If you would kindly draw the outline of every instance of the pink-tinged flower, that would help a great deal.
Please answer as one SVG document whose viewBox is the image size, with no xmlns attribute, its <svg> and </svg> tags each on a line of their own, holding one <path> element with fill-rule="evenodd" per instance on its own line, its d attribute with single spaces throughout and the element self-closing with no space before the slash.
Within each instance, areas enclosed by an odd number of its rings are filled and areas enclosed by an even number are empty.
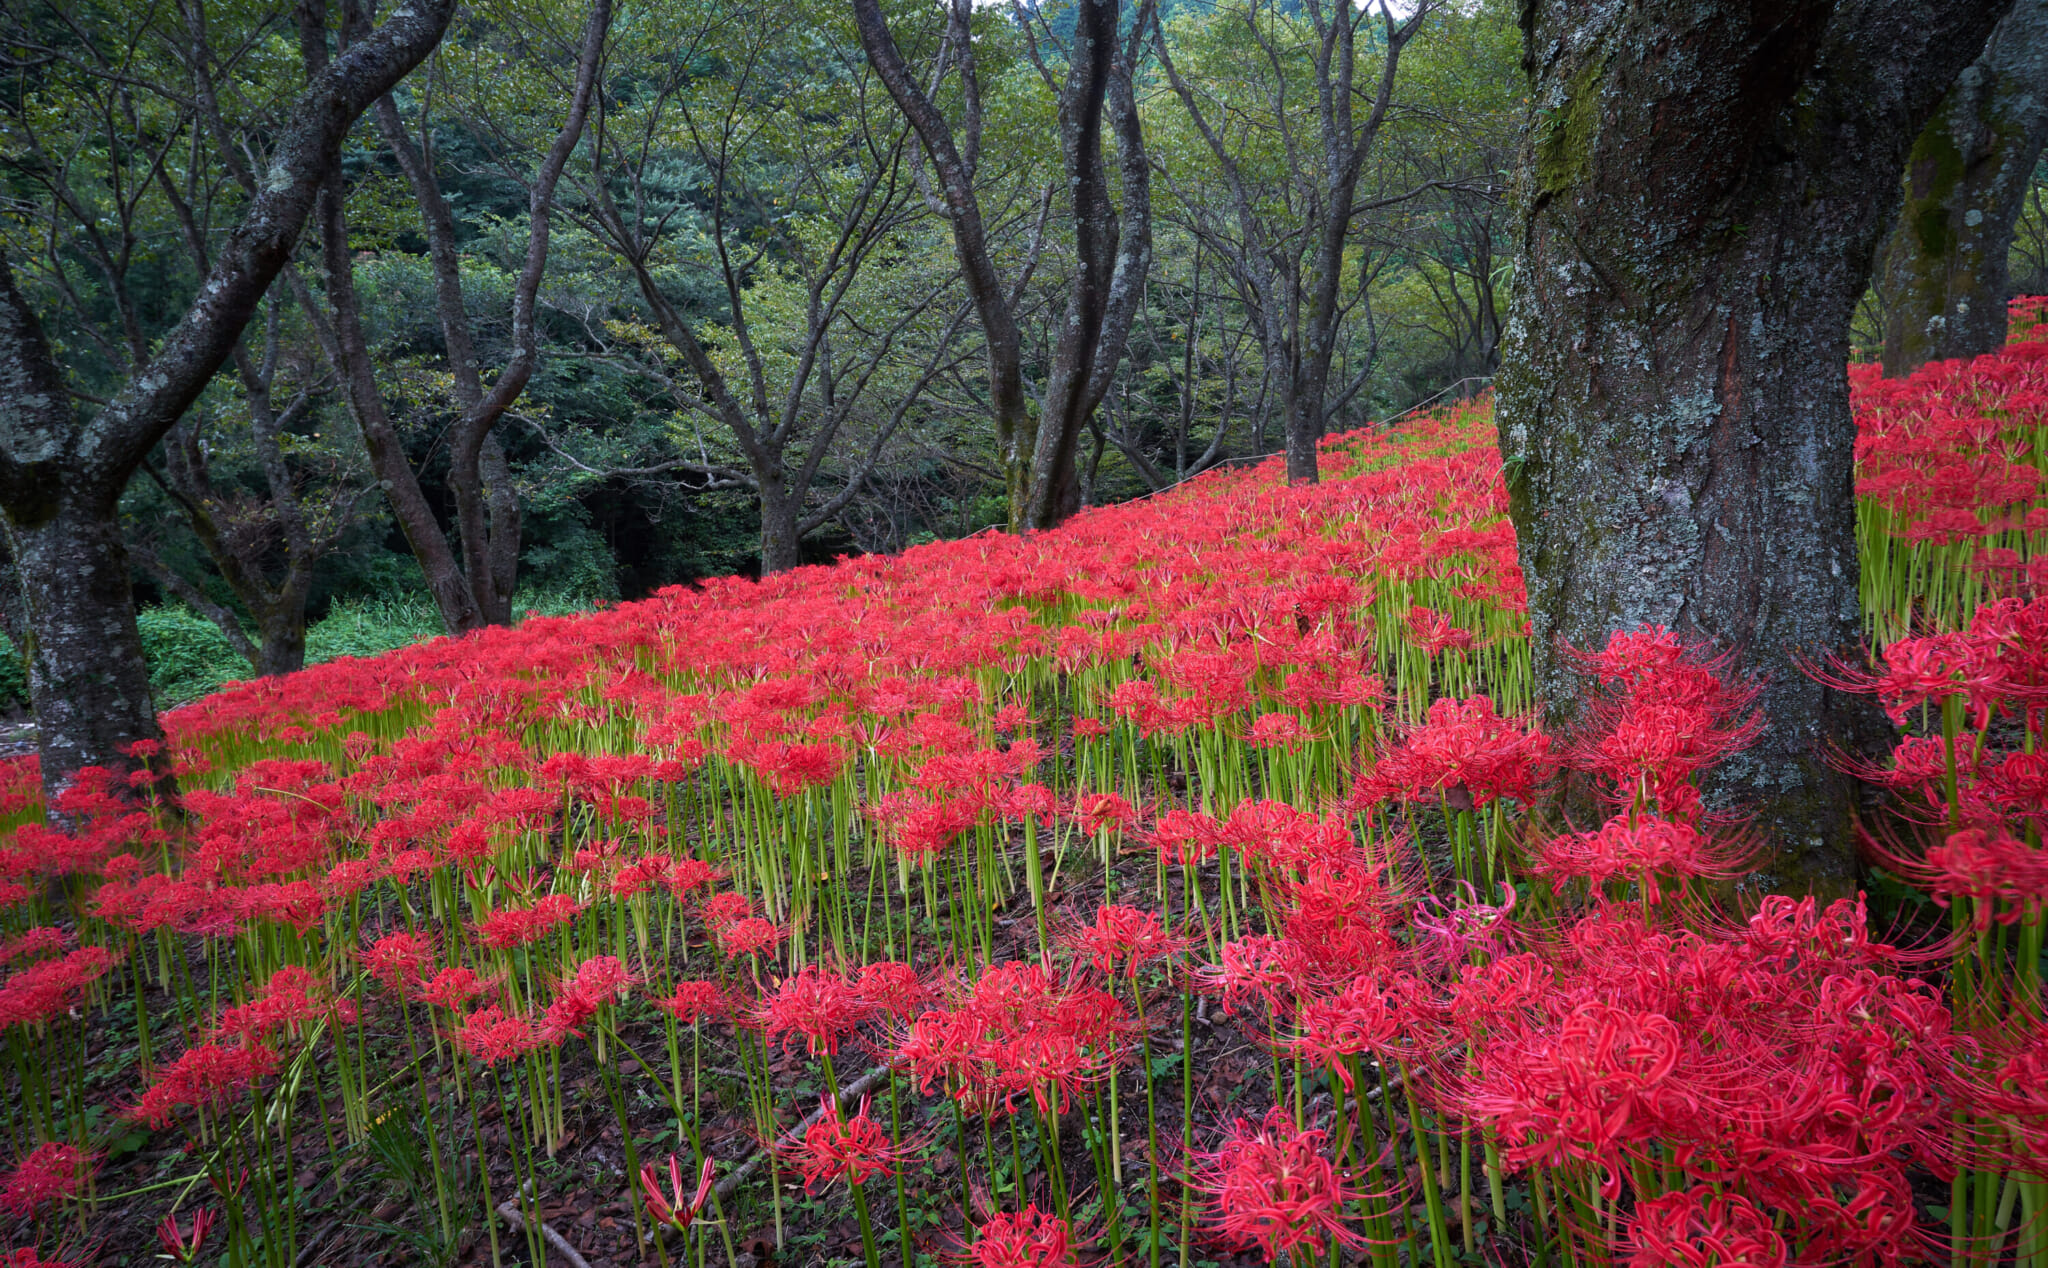
<svg viewBox="0 0 2048 1268">
<path fill-rule="evenodd" d="M 840 973 L 830 973 L 812 965 L 782 980 L 756 1007 L 754 1019 L 771 1041 L 780 1039 L 785 1047 L 801 1036 L 811 1056 L 837 1053 L 840 1040 L 873 1015 L 874 1007 Z"/>
<path fill-rule="evenodd" d="M 724 991 L 717 982 L 708 980 L 683 980 L 677 982 L 669 996 L 655 998 L 651 1002 L 658 1008 L 686 1024 L 723 1016 L 729 1006 Z"/>
<path fill-rule="evenodd" d="M 809 1193 L 818 1185 L 843 1180 L 856 1187 L 871 1175 L 893 1175 L 897 1166 L 919 1152 L 917 1144 L 898 1146 L 870 1115 L 870 1100 L 864 1096 L 853 1118 L 843 1117 L 836 1097 L 822 1096 L 819 1115 L 806 1130 L 802 1140 L 779 1147 L 785 1159 L 797 1168 Z"/>
<path fill-rule="evenodd" d="M 1070 1243 L 1073 1235 L 1068 1224 L 1054 1215 L 1041 1211 L 1034 1205 L 1028 1205 L 1017 1214 L 999 1213 L 989 1216 L 977 1231 L 976 1241 L 955 1254 L 956 1261 L 974 1268 L 1076 1268 L 1079 1261 Z"/>
<path fill-rule="evenodd" d="M 1103 973 L 1114 972 L 1120 960 L 1133 978 L 1143 963 L 1177 954 L 1188 947 L 1188 939 L 1167 934 L 1156 913 L 1124 905 L 1104 905 L 1099 907 L 1095 923 L 1070 931 L 1062 941 Z"/>
<path fill-rule="evenodd" d="M 1783 1268 L 1789 1261 L 1788 1247 L 1769 1217 L 1739 1193 L 1699 1184 L 1691 1189 L 1638 1200 L 1626 1235 L 1633 1248 L 1628 1268 Z"/>
<path fill-rule="evenodd" d="M 655 1221 L 679 1231 L 688 1229 L 698 1218 L 713 1189 L 713 1160 L 708 1156 L 703 1160 L 695 1194 L 686 1200 L 683 1194 L 682 1170 L 677 1157 L 672 1153 L 668 1161 L 669 1188 L 665 1194 L 658 1182 L 653 1164 L 642 1165 L 640 1181 L 650 1214 Z"/>
<path fill-rule="evenodd" d="M 84 1261 L 45 1259 L 41 1258 L 38 1251 L 33 1248 L 21 1248 L 0 1255 L 0 1268 L 84 1268 Z"/>
<path fill-rule="evenodd" d="M 1072 731 L 1076 741 L 1083 740 L 1098 739 L 1109 733 L 1109 727 L 1101 720 L 1091 717 L 1077 717 L 1072 724 Z"/>
<path fill-rule="evenodd" d="M 0 1209 L 18 1218 L 28 1216 L 48 1203 L 73 1197 L 91 1174 L 98 1156 L 66 1143 L 48 1142 L 31 1151 L 0 1183 Z"/>
<path fill-rule="evenodd" d="M 1241 1119 L 1218 1151 L 1197 1155 L 1200 1164 L 1194 1188 L 1208 1196 L 1213 1225 L 1228 1239 L 1240 1245 L 1258 1245 L 1269 1261 L 1303 1247 L 1319 1257 L 1329 1236 L 1348 1247 L 1362 1247 L 1365 1239 L 1344 1225 L 1343 1206 L 1359 1197 L 1324 1152 L 1327 1134 L 1319 1130 L 1299 1131 L 1287 1112 L 1276 1105 L 1256 1128 Z"/>
<path fill-rule="evenodd" d="M 157 1235 L 165 1255 L 178 1264 L 190 1264 L 196 1261 L 208 1234 L 218 1220 L 212 1208 L 203 1207 L 194 1212 L 189 1232 L 184 1231 L 175 1212 L 166 1215 L 157 1227 Z"/>
</svg>

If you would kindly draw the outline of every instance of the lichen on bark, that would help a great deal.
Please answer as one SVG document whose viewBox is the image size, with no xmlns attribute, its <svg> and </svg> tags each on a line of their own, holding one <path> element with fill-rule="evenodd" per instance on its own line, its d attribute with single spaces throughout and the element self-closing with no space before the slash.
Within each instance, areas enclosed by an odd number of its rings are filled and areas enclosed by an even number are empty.
<svg viewBox="0 0 2048 1268">
<path fill-rule="evenodd" d="M 1852 788 L 1828 763 L 1829 746 L 1865 750 L 1882 740 L 1881 720 L 1862 701 L 1835 694 L 1802 671 L 1804 661 L 1854 651 L 1858 633 L 1852 422 L 1846 393 L 1847 326 L 1894 210 L 1905 153 L 1956 72 L 1973 57 L 2004 5 L 1952 3 L 1932 18 L 1912 3 L 1794 3 L 1765 10 L 1718 0 L 1682 6 L 1583 5 L 1532 0 L 1524 5 L 1525 60 L 1535 113 L 1517 177 L 1522 239 L 1498 386 L 1499 440 L 1514 469 L 1509 494 L 1528 591 L 1538 684 L 1554 726 L 1568 727 L 1584 689 L 1562 647 L 1599 648 L 1615 630 L 1663 624 L 1729 655 L 1729 672 L 1758 681 L 1771 726 L 1756 748 L 1723 766 L 1712 795 L 1755 814 L 1760 836 L 1778 843 L 1773 879 L 1797 888 L 1839 892 L 1853 883 Z"/>
</svg>

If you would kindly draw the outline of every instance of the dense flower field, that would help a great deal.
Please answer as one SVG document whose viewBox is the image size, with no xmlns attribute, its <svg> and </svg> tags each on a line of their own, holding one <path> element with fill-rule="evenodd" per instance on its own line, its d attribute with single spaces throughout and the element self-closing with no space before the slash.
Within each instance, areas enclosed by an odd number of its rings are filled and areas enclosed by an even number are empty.
<svg viewBox="0 0 2048 1268">
<path fill-rule="evenodd" d="M 2048 364 L 2040 306 L 2023 305 L 2006 353 L 1889 384 L 1856 368 L 1869 617 L 1880 658 L 1816 669 L 1879 697 L 1906 732 L 1891 765 L 1861 773 L 1894 791 L 1910 825 L 1873 844 L 1913 920 L 1875 929 L 1862 900 L 1733 899 L 1768 847 L 1700 795 L 1715 763 L 1766 727 L 1746 686 L 1663 630 L 1630 631 L 1580 653 L 1599 694 L 1584 733 L 1547 736 L 1532 724 L 1520 582 L 1485 402 L 1329 443 L 1321 487 L 1287 489 L 1273 465 L 1221 473 L 1031 538 L 986 536 L 698 589 L 236 687 L 167 715 L 181 811 L 86 780 L 67 797 L 68 833 L 44 827 L 31 762 L 8 771 L 0 994 L 11 1167 L 0 1186 L 20 1265 L 92 1258 L 285 1266 L 343 1262 L 1220 1263 L 1771 1265 L 1984 1259 L 2048 1268 L 2048 1039 L 2040 996 L 2048 684 Z M 1542 794 L 1566 770 L 1605 792 L 1605 823 L 1564 823 Z"/>
</svg>

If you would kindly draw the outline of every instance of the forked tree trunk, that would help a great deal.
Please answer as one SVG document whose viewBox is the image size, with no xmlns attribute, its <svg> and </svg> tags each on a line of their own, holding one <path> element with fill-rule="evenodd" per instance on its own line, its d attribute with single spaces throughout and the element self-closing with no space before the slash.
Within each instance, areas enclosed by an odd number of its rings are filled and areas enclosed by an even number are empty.
<svg viewBox="0 0 2048 1268">
<path fill-rule="evenodd" d="M 1983 356 L 2002 348 L 2007 334 L 2008 260 L 2017 222 L 2048 135 L 2048 0 L 2019 0 L 1995 30 L 1979 57 L 1961 73 L 1916 141 L 1906 167 L 1904 205 L 1883 253 L 1879 286 L 1885 297 L 1884 373 L 1901 378 L 1931 360 Z"/>
<path fill-rule="evenodd" d="M 1498 391 L 1498 425 L 1529 599 L 1537 683 L 1553 726 L 1569 726 L 1583 686 L 1560 645 L 1599 649 L 1612 632 L 1647 623 L 1667 626 L 1732 653 L 1731 672 L 1761 680 L 1769 728 L 1757 746 L 1721 767 L 1714 797 L 1755 812 L 1758 835 L 1778 849 L 1764 879 L 1780 886 L 1840 892 L 1853 884 L 1852 783 L 1829 766 L 1828 745 L 1867 750 L 1883 734 L 1868 702 L 1829 690 L 1802 671 L 1802 663 L 1858 648 L 1858 573 L 1852 475 L 1854 433 L 1845 375 L 1848 324 L 1896 205 L 1905 154 L 1957 72 L 1974 57 L 2006 5 L 1989 0 L 1932 5 L 1905 0 L 1756 6 L 1724 0 L 1680 6 L 1581 6 L 1562 0 L 1531 0 L 1523 14 L 1534 115 L 1518 172 L 1522 239 Z"/>
</svg>

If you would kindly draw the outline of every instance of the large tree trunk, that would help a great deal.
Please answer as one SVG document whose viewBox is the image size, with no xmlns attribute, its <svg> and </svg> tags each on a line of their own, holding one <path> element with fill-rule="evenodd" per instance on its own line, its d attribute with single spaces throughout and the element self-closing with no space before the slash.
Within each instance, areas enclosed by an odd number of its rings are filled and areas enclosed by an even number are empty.
<svg viewBox="0 0 2048 1268">
<path fill-rule="evenodd" d="M 155 355 L 88 419 L 76 411 L 45 334 L 0 257 L 0 504 L 31 603 L 32 688 L 41 736 L 41 779 L 49 806 L 88 764 L 125 772 L 150 763 L 129 752 L 134 740 L 157 736 L 116 514 L 119 495 L 144 458 L 195 401 L 233 349 L 271 282 L 286 264 L 351 123 L 437 45 L 452 14 L 453 0 L 411 0 L 345 55 L 316 70 L 278 138 L 261 189 L 223 246 L 184 315 L 158 343 Z"/>
<path fill-rule="evenodd" d="M 801 564 L 801 503 L 789 492 L 787 476 L 778 466 L 757 472 L 761 525 L 761 567 L 764 575 L 788 570 Z"/>
<path fill-rule="evenodd" d="M 2007 334 L 2008 260 L 2017 221 L 2048 134 L 2048 0 L 2018 0 L 1976 59 L 1958 77 L 1915 142 L 1906 169 L 1903 208 L 1884 250 L 1879 283 L 1885 298 L 1884 373 L 1901 378 L 1931 360 L 1976 357 L 2001 349 Z"/>
<path fill-rule="evenodd" d="M 117 517 L 103 490 L 63 489 L 45 517 L 24 516 L 11 525 L 14 551 L 24 574 L 37 580 L 25 590 L 30 632 L 28 658 L 30 694 L 38 726 L 40 759 L 51 798 L 84 766 L 103 766 L 122 774 L 139 766 L 167 770 L 167 761 L 132 754 L 134 743 L 162 739 L 149 689 L 149 674 L 137 627 L 130 568 Z"/>
<path fill-rule="evenodd" d="M 1855 433 L 1846 392 L 1847 326 L 1895 207 L 1905 153 L 1957 72 L 1974 56 L 2005 6 L 1992 0 L 1936 6 L 1905 0 L 1583 8 L 1563 0 L 1532 0 L 1523 13 L 1534 114 L 1518 177 L 1523 234 L 1499 383 L 1498 424 L 1529 600 L 1537 684 L 1553 726 L 1570 726 L 1583 687 L 1562 645 L 1598 649 L 1614 631 L 1663 624 L 1731 653 L 1731 672 L 1759 680 L 1770 729 L 1755 747 L 1722 767 L 1714 796 L 1756 813 L 1759 835 L 1779 849 L 1769 879 L 1784 886 L 1839 891 L 1853 884 L 1852 785 L 1829 766 L 1827 745 L 1866 749 L 1878 733 L 1873 710 L 1812 680 L 1802 665 L 1858 646 L 1858 578 L 1852 472 Z"/>
</svg>

